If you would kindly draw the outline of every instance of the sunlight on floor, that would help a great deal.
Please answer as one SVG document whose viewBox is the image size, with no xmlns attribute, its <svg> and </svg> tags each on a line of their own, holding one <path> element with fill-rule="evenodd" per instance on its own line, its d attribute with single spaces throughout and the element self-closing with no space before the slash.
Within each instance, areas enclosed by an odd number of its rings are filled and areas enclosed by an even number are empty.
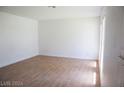
<svg viewBox="0 0 124 93">
<path fill-rule="evenodd" d="M 96 85 L 96 72 L 93 72 L 93 84 Z"/>
</svg>

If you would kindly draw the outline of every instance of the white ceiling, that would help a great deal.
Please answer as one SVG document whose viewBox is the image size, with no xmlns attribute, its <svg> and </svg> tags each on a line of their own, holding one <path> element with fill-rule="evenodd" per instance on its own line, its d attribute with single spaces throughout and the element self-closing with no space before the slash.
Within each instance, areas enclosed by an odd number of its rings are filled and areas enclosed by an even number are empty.
<svg viewBox="0 0 124 93">
<path fill-rule="evenodd" d="M 5 12 L 6 12 L 17 15 L 17 16 L 21 16 L 30 18 L 38 20 L 56 19 L 72 18 L 90 17 L 93 17 L 100 16 L 100 12 L 102 7 L 98 6 L 56 6 L 56 8 L 51 8 L 47 6 L 0 6 L 0 11 Z"/>
</svg>

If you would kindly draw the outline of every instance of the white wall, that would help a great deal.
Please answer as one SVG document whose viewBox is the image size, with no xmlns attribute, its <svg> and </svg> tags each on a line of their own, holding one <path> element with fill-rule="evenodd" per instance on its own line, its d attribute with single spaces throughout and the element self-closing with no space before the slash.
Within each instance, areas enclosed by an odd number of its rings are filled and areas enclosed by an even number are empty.
<svg viewBox="0 0 124 93">
<path fill-rule="evenodd" d="M 106 17 L 106 18 L 105 39 L 104 55 L 103 58 L 103 73 L 101 73 L 103 77 L 101 79 L 101 85 L 104 86 L 119 86 L 118 77 L 118 69 L 119 71 L 118 66 L 119 59 L 118 57 L 120 54 L 121 48 L 120 50 L 121 46 L 121 43 L 123 43 L 119 40 L 121 40 L 121 36 L 123 19 L 123 11 L 122 7 L 109 7 L 105 8 L 103 12 L 104 12 L 104 15 L 101 15 Z"/>
<path fill-rule="evenodd" d="M 0 12 L 0 67 L 8 65 L 21 60 L 34 56 L 38 54 L 38 26 L 37 28 L 38 24 L 37 21 L 21 17 L 13 15 L 6 13 Z"/>
<path fill-rule="evenodd" d="M 59 56 L 66 57 L 70 57 L 86 59 L 96 59 L 98 58 L 99 42 L 99 17 L 92 17 L 90 18 L 69 19 L 63 19 L 49 20 L 39 21 L 39 34 L 40 40 L 40 54 L 42 55 Z"/>
<path fill-rule="evenodd" d="M 123 25 L 122 32 L 121 32 L 121 38 L 120 39 L 121 39 L 121 55 L 124 56 L 124 10 L 123 10 L 123 24 L 122 24 Z M 124 9 L 124 8 L 123 8 Z"/>
</svg>

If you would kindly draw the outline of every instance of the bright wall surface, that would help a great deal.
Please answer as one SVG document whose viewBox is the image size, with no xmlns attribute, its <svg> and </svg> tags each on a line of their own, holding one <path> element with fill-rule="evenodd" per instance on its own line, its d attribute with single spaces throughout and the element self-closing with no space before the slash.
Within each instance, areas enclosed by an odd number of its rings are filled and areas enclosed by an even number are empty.
<svg viewBox="0 0 124 93">
<path fill-rule="evenodd" d="M 34 20 L 17 16 L 2 12 L 0 12 L 0 67 L 8 65 L 24 59 L 29 58 L 33 56 L 38 55 L 38 29 L 37 25 L 38 27 L 38 22 Z"/>
<path fill-rule="evenodd" d="M 40 48 L 39 46 L 40 51 L 40 55 L 61 56 L 64 57 L 83 58 L 81 59 L 98 59 L 99 41 L 99 17 L 91 17 L 89 18 L 70 19 L 63 19 L 49 20 L 45 20 L 39 21 L 39 40 Z"/>
</svg>

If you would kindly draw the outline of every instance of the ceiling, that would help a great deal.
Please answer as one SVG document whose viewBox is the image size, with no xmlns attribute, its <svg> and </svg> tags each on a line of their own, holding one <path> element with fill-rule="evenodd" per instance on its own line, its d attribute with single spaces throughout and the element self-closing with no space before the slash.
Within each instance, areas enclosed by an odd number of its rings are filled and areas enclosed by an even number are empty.
<svg viewBox="0 0 124 93">
<path fill-rule="evenodd" d="M 97 6 L 56 6 L 56 8 L 54 8 L 46 6 L 0 6 L 0 11 L 9 13 L 19 16 L 26 17 L 38 20 L 43 20 L 54 19 L 58 19 L 73 18 L 91 17 L 95 17 L 100 16 L 100 12 L 102 8 L 103 7 Z"/>
</svg>

